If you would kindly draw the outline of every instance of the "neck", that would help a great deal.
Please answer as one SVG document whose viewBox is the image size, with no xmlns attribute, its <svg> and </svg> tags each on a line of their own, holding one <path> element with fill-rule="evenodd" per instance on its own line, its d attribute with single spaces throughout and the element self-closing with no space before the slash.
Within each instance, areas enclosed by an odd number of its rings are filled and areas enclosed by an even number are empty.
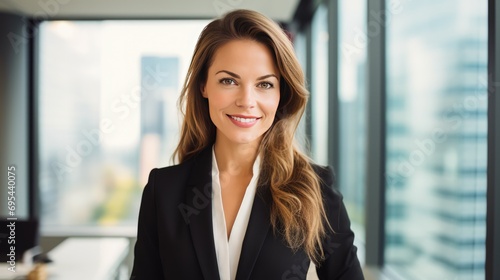
<svg viewBox="0 0 500 280">
<path fill-rule="evenodd" d="M 221 143 L 221 141 L 216 141 L 215 143 L 214 150 L 218 168 L 220 173 L 227 173 L 233 175 L 253 175 L 253 165 L 256 158 L 257 157 L 258 147 L 253 144 L 235 144 Z"/>
</svg>

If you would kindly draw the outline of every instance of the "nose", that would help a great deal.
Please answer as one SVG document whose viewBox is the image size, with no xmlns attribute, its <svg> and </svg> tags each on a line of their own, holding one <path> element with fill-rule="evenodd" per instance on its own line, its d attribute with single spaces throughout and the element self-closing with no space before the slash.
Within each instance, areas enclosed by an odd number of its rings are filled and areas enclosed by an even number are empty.
<svg viewBox="0 0 500 280">
<path fill-rule="evenodd" d="M 251 108 L 255 107 L 256 103 L 255 94 L 254 89 L 251 87 L 242 87 L 238 94 L 238 96 L 236 100 L 236 105 L 239 107 L 247 108 Z"/>
</svg>

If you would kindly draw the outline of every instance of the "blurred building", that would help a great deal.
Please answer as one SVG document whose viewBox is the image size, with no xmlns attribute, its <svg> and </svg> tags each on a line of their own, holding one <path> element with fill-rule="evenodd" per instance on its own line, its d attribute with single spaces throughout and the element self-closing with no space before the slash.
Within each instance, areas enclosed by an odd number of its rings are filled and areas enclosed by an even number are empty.
<svg viewBox="0 0 500 280">
<path fill-rule="evenodd" d="M 400 15 L 394 16 L 388 26 L 388 62 L 387 121 L 387 172 L 386 261 L 408 279 L 484 279 L 486 216 L 487 103 L 486 96 L 487 62 L 486 3 L 478 3 L 473 6 L 467 1 L 415 1 L 407 3 Z"/>
</svg>

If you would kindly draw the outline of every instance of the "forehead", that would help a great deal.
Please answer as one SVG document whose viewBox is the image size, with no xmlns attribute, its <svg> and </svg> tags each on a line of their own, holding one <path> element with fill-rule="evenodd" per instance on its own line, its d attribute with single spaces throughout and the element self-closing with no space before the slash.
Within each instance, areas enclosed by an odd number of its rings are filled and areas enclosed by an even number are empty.
<svg viewBox="0 0 500 280">
<path fill-rule="evenodd" d="M 214 71 L 226 70 L 234 72 L 240 75 L 249 74 L 263 75 L 272 74 L 279 75 L 274 59 L 274 56 L 267 46 L 257 41 L 245 39 L 240 40 L 232 40 L 220 46 L 216 51 L 212 60 L 212 63 L 209 69 L 209 73 L 215 73 Z"/>
</svg>

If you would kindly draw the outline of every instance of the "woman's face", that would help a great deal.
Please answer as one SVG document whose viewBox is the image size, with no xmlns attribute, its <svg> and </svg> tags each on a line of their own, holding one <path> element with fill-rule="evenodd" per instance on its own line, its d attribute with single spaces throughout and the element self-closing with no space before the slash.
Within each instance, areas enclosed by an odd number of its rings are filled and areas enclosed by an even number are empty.
<svg viewBox="0 0 500 280">
<path fill-rule="evenodd" d="M 229 144 L 250 144 L 258 146 L 263 135 L 271 126 L 275 117 L 280 98 L 279 74 L 271 53 L 264 44 L 250 40 L 233 40 L 219 47 L 214 56 L 212 64 L 208 70 L 207 80 L 202 89 L 203 97 L 208 99 L 210 116 L 217 129 L 216 141 Z"/>
</svg>

